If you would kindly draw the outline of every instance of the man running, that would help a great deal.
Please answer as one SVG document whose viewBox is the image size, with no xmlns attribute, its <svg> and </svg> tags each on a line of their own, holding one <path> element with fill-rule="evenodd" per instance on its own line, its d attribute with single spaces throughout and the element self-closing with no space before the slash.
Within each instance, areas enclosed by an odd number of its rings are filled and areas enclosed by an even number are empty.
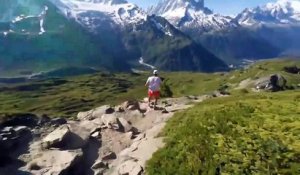
<svg viewBox="0 0 300 175">
<path fill-rule="evenodd" d="M 156 70 L 153 71 L 153 76 L 149 77 L 145 85 L 146 86 L 148 86 L 148 104 L 150 108 L 151 106 L 151 99 L 155 99 L 154 108 L 156 108 L 157 102 L 160 96 L 160 87 L 162 83 L 162 81 L 160 77 L 158 77 L 158 71 Z"/>
</svg>

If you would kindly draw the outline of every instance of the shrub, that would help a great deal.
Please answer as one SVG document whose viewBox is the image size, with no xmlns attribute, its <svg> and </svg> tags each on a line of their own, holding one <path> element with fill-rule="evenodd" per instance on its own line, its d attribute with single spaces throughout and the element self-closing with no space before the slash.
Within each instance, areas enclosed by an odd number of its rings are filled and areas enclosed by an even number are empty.
<svg viewBox="0 0 300 175">
<path fill-rule="evenodd" d="M 167 80 L 164 80 L 161 87 L 161 97 L 172 97 L 173 95 L 173 93 L 171 89 Z"/>
</svg>

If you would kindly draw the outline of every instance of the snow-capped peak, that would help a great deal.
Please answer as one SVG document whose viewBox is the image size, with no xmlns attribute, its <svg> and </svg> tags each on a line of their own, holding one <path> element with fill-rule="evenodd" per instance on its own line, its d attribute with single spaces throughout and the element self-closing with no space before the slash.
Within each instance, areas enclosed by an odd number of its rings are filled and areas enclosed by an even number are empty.
<svg viewBox="0 0 300 175">
<path fill-rule="evenodd" d="M 175 11 L 179 9 L 188 9 L 199 10 L 203 10 L 204 8 L 204 0 L 161 0 L 158 4 L 158 5 L 152 8 L 149 12 L 150 13 L 155 14 L 159 14 L 161 15 L 166 13 L 170 13 Z"/>
<path fill-rule="evenodd" d="M 236 17 L 236 20 L 242 25 L 266 24 L 287 24 L 300 23 L 300 0 L 280 0 L 271 3 L 267 3 L 266 5 L 261 6 L 251 9 L 246 9 Z"/>
<path fill-rule="evenodd" d="M 147 19 L 147 15 L 144 11 L 134 4 L 129 3 L 125 0 L 49 0 L 54 4 L 63 12 L 66 16 L 74 18 L 79 22 L 92 30 L 96 30 L 96 28 L 102 25 L 114 25 L 116 24 L 121 26 L 125 26 L 129 24 L 133 24 L 138 23 Z"/>
<path fill-rule="evenodd" d="M 153 14 L 161 16 L 165 18 L 176 27 L 183 30 L 204 31 L 202 32 L 213 30 L 219 30 L 234 25 L 231 22 L 232 18 L 223 16 L 218 14 L 214 14 L 210 9 L 206 8 L 204 4 L 204 0 L 162 0 L 155 6 L 150 8 L 148 12 L 149 14 Z"/>
</svg>

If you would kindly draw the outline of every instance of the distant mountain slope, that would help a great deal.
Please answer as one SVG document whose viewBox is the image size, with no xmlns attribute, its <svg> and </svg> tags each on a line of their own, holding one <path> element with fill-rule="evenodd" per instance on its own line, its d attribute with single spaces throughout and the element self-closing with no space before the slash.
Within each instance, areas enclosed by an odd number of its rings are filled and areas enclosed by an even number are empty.
<svg viewBox="0 0 300 175">
<path fill-rule="evenodd" d="M 31 70 L 36 71 L 45 70 L 67 66 L 89 66 L 98 67 L 111 70 L 127 70 L 130 68 L 123 59 L 126 53 L 122 55 L 115 55 L 116 51 L 109 48 L 110 40 L 101 40 L 101 38 L 95 38 L 79 25 L 73 21 L 67 19 L 57 12 L 57 8 L 47 1 L 35 1 L 33 2 L 25 1 L 29 3 L 24 5 L 23 1 L 7 1 L 7 7 L 14 3 L 19 5 L 10 17 L 11 21 L 7 21 L 8 17 L 0 22 L 3 26 L 0 32 L 0 69 L 3 71 Z M 34 14 L 30 14 L 33 7 L 38 8 L 39 13 Z M 43 18 L 43 27 L 45 31 L 40 30 L 40 23 Z M 46 7 L 44 16 L 40 16 L 41 11 Z M 11 18 L 14 16 L 18 16 L 13 19 Z M 123 48 L 119 47 L 119 51 Z"/>
<path fill-rule="evenodd" d="M 198 41 L 201 43 L 209 50 L 220 58 L 228 63 L 233 64 L 239 63 L 242 61 L 239 59 L 249 59 L 254 60 L 270 58 L 274 58 L 281 54 L 282 50 L 277 46 L 272 44 L 266 39 L 262 37 L 255 31 L 245 28 L 234 28 L 236 29 L 226 30 L 210 33 L 206 33 L 198 37 Z"/>
<path fill-rule="evenodd" d="M 176 1 L 170 0 L 162 0 L 155 6 L 149 9 L 149 13 L 159 15 L 165 18 L 176 27 L 188 35 L 224 61 L 231 64 L 240 62 L 240 60 L 248 58 L 254 59 L 275 57 L 280 53 L 280 49 L 279 49 L 259 35 L 255 35 L 251 30 L 247 30 L 231 17 L 213 13 L 213 11 L 206 7 L 204 0 L 197 1 L 193 0 L 180 0 Z"/>
<path fill-rule="evenodd" d="M 134 46 L 129 48 L 129 50 L 137 55 L 142 55 L 145 62 L 165 70 L 178 71 L 182 70 L 211 72 L 214 71 L 223 71 L 228 69 L 228 66 L 225 64 L 218 58 L 203 47 L 192 40 L 184 34 L 171 25 L 168 21 L 161 17 L 154 16 L 150 16 L 145 23 L 136 26 L 135 31 L 131 29 L 128 30 L 129 35 L 126 35 L 124 40 L 126 44 L 124 45 L 129 45 Z"/>
<path fill-rule="evenodd" d="M 258 36 L 262 37 L 267 41 L 271 43 L 282 50 L 281 54 L 286 55 L 300 55 L 300 0 L 279 0 L 274 2 L 261 6 L 251 9 L 246 9 L 238 15 L 234 20 L 242 26 L 251 30 Z"/>
<path fill-rule="evenodd" d="M 0 51 L 0 61 L 2 71 L 13 71 L 22 69 L 37 71 L 47 69 L 58 68 L 68 66 L 83 66 L 92 67 L 114 71 L 127 71 L 139 65 L 138 61 L 142 56 L 147 63 L 154 64 L 155 67 L 165 70 L 190 70 L 205 71 L 226 70 L 227 66 L 215 56 L 173 27 L 167 21 L 152 17 L 147 16 L 140 8 L 135 5 L 122 0 L 107 0 L 89 1 L 67 0 L 55 0 L 31 1 L 15 0 L 6 2 L 7 7 L 16 6 L 9 11 L 2 9 L 1 13 L 6 17 L 1 20 L 0 31 L 1 42 Z M 210 63 L 205 63 L 208 59 Z"/>
</svg>

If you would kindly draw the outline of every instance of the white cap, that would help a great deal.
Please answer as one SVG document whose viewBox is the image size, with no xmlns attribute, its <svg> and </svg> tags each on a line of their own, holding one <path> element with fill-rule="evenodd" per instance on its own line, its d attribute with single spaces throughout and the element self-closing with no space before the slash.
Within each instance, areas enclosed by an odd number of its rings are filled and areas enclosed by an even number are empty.
<svg viewBox="0 0 300 175">
<path fill-rule="evenodd" d="M 154 70 L 153 73 L 155 75 L 159 74 L 158 73 L 158 70 Z"/>
</svg>

